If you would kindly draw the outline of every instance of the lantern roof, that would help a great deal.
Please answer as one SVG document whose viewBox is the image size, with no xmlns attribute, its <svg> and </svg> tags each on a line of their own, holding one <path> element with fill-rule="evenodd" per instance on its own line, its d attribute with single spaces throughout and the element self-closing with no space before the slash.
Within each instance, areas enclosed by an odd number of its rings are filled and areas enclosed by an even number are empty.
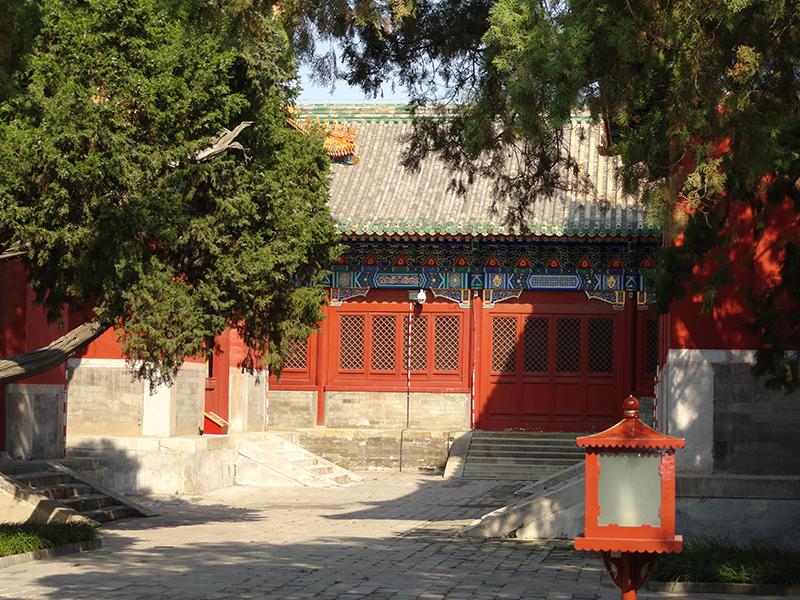
<svg viewBox="0 0 800 600">
<path fill-rule="evenodd" d="M 644 449 L 684 448 L 685 439 L 660 433 L 648 426 L 639 419 L 639 402 L 634 396 L 629 396 L 623 403 L 623 419 L 612 427 L 593 435 L 579 437 L 576 441 L 578 447 Z"/>
</svg>

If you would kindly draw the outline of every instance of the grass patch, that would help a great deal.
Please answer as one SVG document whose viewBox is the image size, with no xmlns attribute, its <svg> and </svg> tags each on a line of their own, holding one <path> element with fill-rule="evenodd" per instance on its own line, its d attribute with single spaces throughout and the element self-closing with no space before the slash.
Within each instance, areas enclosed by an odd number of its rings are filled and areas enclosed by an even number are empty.
<svg viewBox="0 0 800 600">
<path fill-rule="evenodd" d="M 0 557 L 23 553 L 43 549 L 47 549 L 66 544 L 94 540 L 100 535 L 95 526 L 85 523 L 0 523 Z"/>
<path fill-rule="evenodd" d="M 655 581 L 757 584 L 786 585 L 800 585 L 800 550 L 782 547 L 771 547 L 753 544 L 741 545 L 726 540 L 704 539 L 690 539 L 685 542 L 683 552 L 679 554 L 666 554 L 659 557 L 651 577 Z"/>
</svg>

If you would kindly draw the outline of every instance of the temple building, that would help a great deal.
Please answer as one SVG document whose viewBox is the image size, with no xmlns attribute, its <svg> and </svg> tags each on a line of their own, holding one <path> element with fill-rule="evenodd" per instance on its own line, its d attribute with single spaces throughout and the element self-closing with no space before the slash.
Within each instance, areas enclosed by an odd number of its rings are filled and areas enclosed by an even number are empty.
<svg viewBox="0 0 800 600">
<path fill-rule="evenodd" d="M 309 108 L 309 115 L 328 123 L 346 123 L 355 136 L 356 158 L 334 162 L 330 206 L 347 248 L 328 280 L 330 301 L 318 332 L 290 356 L 280 378 L 269 379 L 269 427 L 305 430 L 306 444 L 333 435 L 320 429 L 450 432 L 469 429 L 580 432 L 601 431 L 621 418 L 621 399 L 632 393 L 651 399 L 659 354 L 658 320 L 649 307 L 653 297 L 646 287 L 644 272 L 653 267 L 660 234 L 647 226 L 645 211 L 636 199 L 623 193 L 615 178 L 614 160 L 598 152 L 600 130 L 586 118 L 575 117 L 568 133 L 570 149 L 590 183 L 589 191 L 566 191 L 535 202 L 525 232 L 507 224 L 501 201 L 493 211 L 493 183 L 479 179 L 461 196 L 451 189 L 452 174 L 438 158 L 429 155 L 415 172 L 406 170 L 400 160 L 412 125 L 406 113 L 392 107 L 317 107 Z"/>
<path fill-rule="evenodd" d="M 217 353 L 208 360 L 188 358 L 171 388 L 154 389 L 134 379 L 110 330 L 57 369 L 0 387 L 0 448 L 18 459 L 83 455 L 106 459 L 121 491 L 200 492 L 238 482 L 241 438 L 273 431 L 336 463 L 355 468 L 443 468 L 454 442 L 475 430 L 584 433 L 601 431 L 621 419 L 622 400 L 631 393 L 641 398 L 643 418 L 664 432 L 686 438 L 686 451 L 677 457 L 681 473 L 798 473 L 800 412 L 783 394 L 766 389 L 750 372 L 759 338 L 747 329 L 746 293 L 735 286 L 720 290 L 721 305 L 708 314 L 701 310 L 702 298 L 690 296 L 674 304 L 667 315 L 656 316 L 647 282 L 663 236 L 649 225 L 641 202 L 622 192 L 615 175 L 615 159 L 601 152 L 600 128 L 576 115 L 565 137 L 588 183 L 535 201 L 523 229 L 508 224 L 503 200 L 495 198 L 492 181 L 477 179 L 462 196 L 451 189 L 452 173 L 435 155 L 425 158 L 416 172 L 404 169 L 401 158 L 412 126 L 406 111 L 395 106 L 312 106 L 292 115 L 289 122 L 302 130 L 314 119 L 327 129 L 325 148 L 333 162 L 330 207 L 345 249 L 325 282 L 329 300 L 317 332 L 291 352 L 280 376 L 242 372 L 243 342 L 228 330 L 216 339 Z M 20 262 L 0 261 L 4 292 L 0 299 L 0 356 L 39 349 L 61 334 L 35 305 Z M 779 234 L 757 240 L 741 237 L 730 253 L 738 281 L 763 286 L 777 270 Z M 800 230 L 789 204 L 767 227 Z M 754 217 L 744 208 L 732 216 L 732 224 Z M 698 283 L 714 267 L 706 265 L 697 271 Z M 759 257 L 755 270 L 749 269 L 754 251 Z M 64 314 L 64 323 L 73 328 L 73 315 Z"/>
</svg>

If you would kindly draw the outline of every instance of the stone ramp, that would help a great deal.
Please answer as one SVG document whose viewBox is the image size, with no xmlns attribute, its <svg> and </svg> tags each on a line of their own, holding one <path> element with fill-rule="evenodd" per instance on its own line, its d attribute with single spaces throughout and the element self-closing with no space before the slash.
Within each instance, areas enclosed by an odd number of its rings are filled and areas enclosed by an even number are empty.
<svg viewBox="0 0 800 600">
<path fill-rule="evenodd" d="M 473 432 L 464 461 L 462 477 L 467 478 L 527 480 L 535 481 L 547 478 L 583 460 L 583 450 L 577 447 L 575 441 L 578 433 L 554 433 L 511 431 L 505 432 L 478 431 Z"/>
<path fill-rule="evenodd" d="M 236 485 L 296 485 L 322 487 L 337 487 L 362 481 L 361 477 L 303 448 L 292 441 L 290 435 L 281 435 L 266 433 L 255 435 L 241 435 L 236 439 Z"/>
<path fill-rule="evenodd" d="M 151 511 L 120 495 L 99 485 L 84 474 L 95 469 L 98 463 L 96 459 L 71 458 L 59 461 L 51 460 L 17 461 L 0 461 L 0 487 L 3 493 L 2 504 L 7 505 L 10 515 L 19 520 L 50 521 L 89 520 L 101 523 L 127 518 L 153 516 Z"/>
<path fill-rule="evenodd" d="M 517 491 L 515 495 L 527 493 L 525 497 L 491 512 L 474 521 L 460 531 L 459 536 L 483 538 L 512 537 L 523 539 L 572 539 L 582 531 L 584 515 L 584 465 L 580 462 L 549 477 L 528 485 Z"/>
</svg>

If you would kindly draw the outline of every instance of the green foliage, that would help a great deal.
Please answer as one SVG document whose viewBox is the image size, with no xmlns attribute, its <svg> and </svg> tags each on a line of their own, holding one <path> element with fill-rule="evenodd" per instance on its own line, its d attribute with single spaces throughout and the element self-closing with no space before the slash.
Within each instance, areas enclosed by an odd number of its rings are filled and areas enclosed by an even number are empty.
<svg viewBox="0 0 800 600">
<path fill-rule="evenodd" d="M 51 548 L 66 544 L 96 540 L 99 536 L 98 528 L 87 523 L 0 523 L 0 556 L 6 556 Z"/>
<path fill-rule="evenodd" d="M 751 544 L 737 544 L 728 540 L 706 539 L 690 539 L 685 542 L 683 551 L 679 554 L 666 554 L 659 556 L 650 579 L 658 581 L 699 582 L 712 583 L 784 585 L 788 586 L 800 584 L 800 552 L 794 549 Z"/>
<path fill-rule="evenodd" d="M 750 0 L 659 2 L 648 0 L 512 0 L 449 2 L 442 0 L 419 0 L 401 15 L 387 2 L 326 3 L 296 0 L 306 18 L 292 21 L 295 38 L 312 24 L 344 45 L 344 64 L 326 70 L 374 92 L 383 79 L 392 78 L 410 89 L 412 108 L 448 103 L 449 120 L 417 122 L 406 161 L 413 168 L 427 152 L 436 152 L 463 176 L 456 184 L 462 188 L 477 174 L 495 178 L 498 197 L 508 196 L 517 201 L 510 218 L 524 221 L 527 209 L 540 196 L 568 188 L 575 162 L 560 132 L 574 110 L 586 110 L 606 127 L 606 147 L 621 159 L 621 182 L 627 191 L 642 195 L 653 225 L 662 226 L 668 237 L 684 232 L 689 244 L 665 252 L 656 285 L 663 306 L 686 291 L 693 267 L 709 260 L 723 265 L 725 249 L 736 241 L 726 230 L 731 199 L 751 200 L 757 218 L 753 234 L 758 235 L 769 207 L 762 198 L 791 198 L 800 205 L 800 4 L 792 0 Z M 793 389 L 800 381 L 786 365 L 785 349 L 795 349 L 800 335 L 800 304 L 783 301 L 800 298 L 789 279 L 794 255 L 785 254 L 782 277 L 768 291 L 753 290 L 754 329 L 773 350 L 759 353 L 759 373 L 778 369 L 782 388 Z M 723 296 L 717 290 L 730 283 L 724 272 L 703 285 L 706 309 Z M 520 170 L 509 175 L 503 168 L 510 155 Z M 357 19 L 355 13 L 374 17 Z"/>
<path fill-rule="evenodd" d="M 321 316 L 322 295 L 314 286 L 336 253 L 336 234 L 327 209 L 328 163 L 320 141 L 288 127 L 286 109 L 296 96 L 296 66 L 292 47 L 269 2 L 246 0 L 237 3 L 183 0 L 42 0 L 37 6 L 41 19 L 36 38 L 16 75 L 16 92 L 0 103 L 0 233 L 23 248 L 32 286 L 54 320 L 65 305 L 75 310 L 91 309 L 102 323 L 120 326 L 122 348 L 142 377 L 168 382 L 185 357 L 208 351 L 207 342 L 226 327 L 235 327 L 250 349 L 244 366 L 256 367 L 271 343 L 270 362 L 278 368 L 289 337 L 307 336 Z M 236 138 L 245 151 L 230 150 L 202 163 L 193 159 L 224 128 L 232 129 L 245 120 L 253 123 Z"/>
</svg>

